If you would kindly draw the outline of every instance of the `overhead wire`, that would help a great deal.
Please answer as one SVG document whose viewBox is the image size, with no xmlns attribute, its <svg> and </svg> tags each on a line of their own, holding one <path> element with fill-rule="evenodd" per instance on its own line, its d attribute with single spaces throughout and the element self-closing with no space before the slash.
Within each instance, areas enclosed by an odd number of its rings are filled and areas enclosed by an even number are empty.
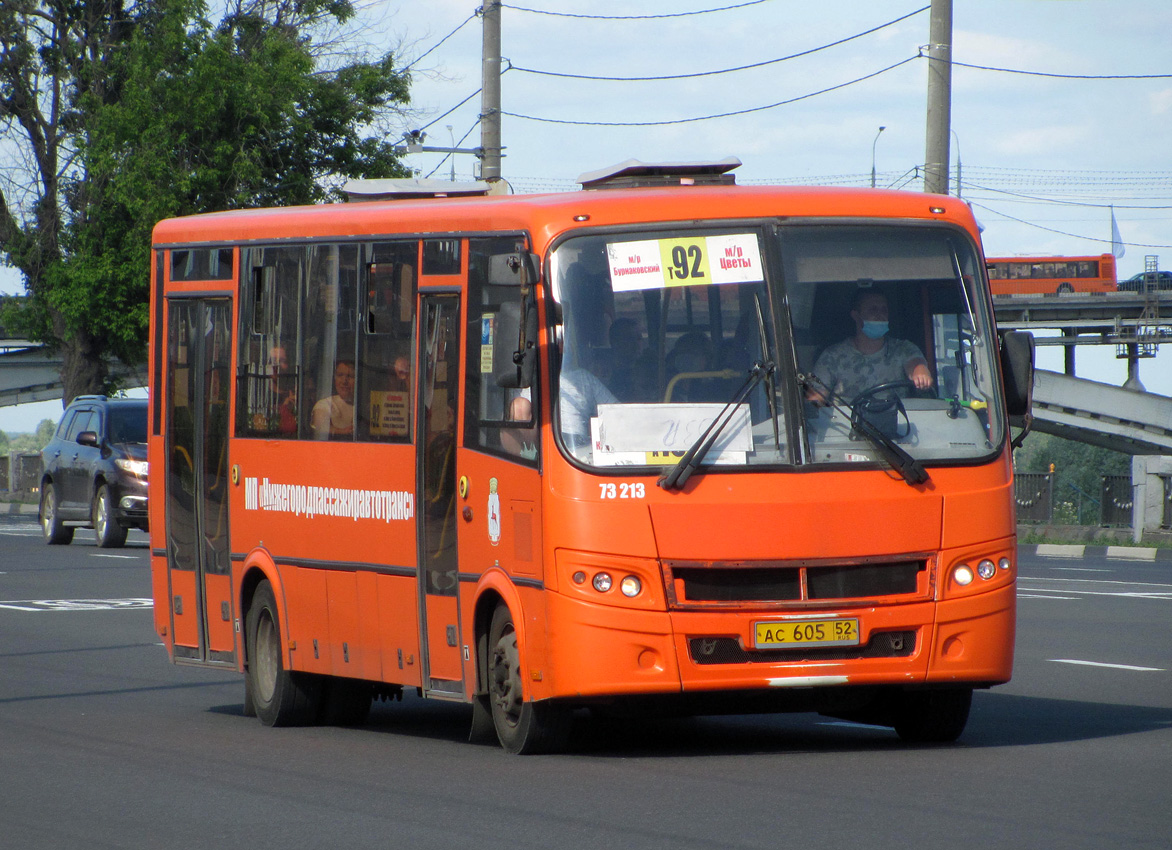
<svg viewBox="0 0 1172 850">
<path fill-rule="evenodd" d="M 1048 227 L 1023 219 L 1015 217 L 982 203 L 970 201 L 971 205 L 980 208 L 1014 222 L 1055 234 L 1090 241 L 1112 244 L 1113 240 L 1073 233 Z M 1124 240 L 1122 244 L 1127 247 L 1166 249 L 1172 249 L 1172 245 L 1139 243 Z"/>
<path fill-rule="evenodd" d="M 634 82 L 680 80 L 719 75 L 764 67 L 806 56 L 838 46 L 882 30 L 928 10 L 931 6 L 925 6 L 893 20 L 866 30 L 817 47 L 780 57 L 750 64 L 728 68 L 675 75 L 623 76 L 591 75 L 533 69 L 510 64 L 510 67 L 518 71 L 530 74 L 580 80 Z"/>
<path fill-rule="evenodd" d="M 500 114 L 519 119 L 545 123 L 580 126 L 637 127 L 662 126 L 684 124 L 750 114 L 775 108 L 804 100 L 857 84 L 889 72 L 922 57 L 914 55 L 879 70 L 846 82 L 770 104 L 703 116 L 655 121 L 623 122 L 592 121 L 546 118 L 501 110 Z"/>
<path fill-rule="evenodd" d="M 579 13 L 559 12 L 523 7 L 501 2 L 501 7 L 517 11 L 550 16 L 584 19 L 626 21 L 633 20 L 648 20 L 674 18 L 694 16 L 733 10 L 761 4 L 770 0 L 747 0 L 747 2 L 721 7 L 691 11 L 650 15 L 628 15 L 624 16 L 606 15 L 592 15 Z"/>
</svg>

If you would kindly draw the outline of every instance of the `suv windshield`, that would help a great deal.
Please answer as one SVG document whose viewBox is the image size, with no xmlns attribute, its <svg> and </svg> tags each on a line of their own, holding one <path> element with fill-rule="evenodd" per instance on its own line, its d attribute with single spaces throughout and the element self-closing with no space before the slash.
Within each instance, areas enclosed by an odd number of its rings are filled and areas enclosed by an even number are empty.
<svg viewBox="0 0 1172 850">
<path fill-rule="evenodd" d="M 674 466 L 751 377 L 757 376 L 703 459 L 705 467 L 730 468 L 776 464 L 886 462 L 891 455 L 875 445 L 877 435 L 921 462 L 964 461 L 986 456 L 1004 439 L 996 381 L 996 344 L 975 247 L 964 233 L 949 227 L 900 223 L 865 225 L 794 224 L 593 234 L 564 240 L 551 255 L 552 292 L 562 308 L 558 336 L 561 369 L 555 370 L 556 424 L 564 449 L 582 463 L 598 466 Z"/>
<path fill-rule="evenodd" d="M 130 443 L 147 443 L 147 407 L 145 403 L 140 405 L 110 405 L 107 414 L 107 421 L 108 440 L 109 444 Z"/>
</svg>

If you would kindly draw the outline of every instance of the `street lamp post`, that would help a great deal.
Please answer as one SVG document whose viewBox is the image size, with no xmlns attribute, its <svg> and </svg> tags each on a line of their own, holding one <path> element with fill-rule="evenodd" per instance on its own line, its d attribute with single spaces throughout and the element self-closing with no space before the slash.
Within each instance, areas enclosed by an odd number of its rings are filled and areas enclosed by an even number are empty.
<svg viewBox="0 0 1172 850">
<path fill-rule="evenodd" d="M 886 129 L 885 126 L 880 126 L 873 142 L 872 151 L 871 185 L 871 188 L 876 188 L 876 147 L 878 139 L 882 132 Z"/>
</svg>

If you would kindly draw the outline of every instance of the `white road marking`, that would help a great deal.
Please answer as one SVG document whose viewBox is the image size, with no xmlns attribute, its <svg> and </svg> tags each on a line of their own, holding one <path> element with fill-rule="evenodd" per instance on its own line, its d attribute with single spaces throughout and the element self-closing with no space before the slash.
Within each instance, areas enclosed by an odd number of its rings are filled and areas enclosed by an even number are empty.
<svg viewBox="0 0 1172 850">
<path fill-rule="evenodd" d="M 1023 599 L 1037 599 L 1060 600 L 1065 600 L 1069 601 L 1078 599 L 1080 597 L 1068 596 L 1060 596 L 1041 593 L 1027 593 L 1019 592 L 1016 598 Z"/>
<path fill-rule="evenodd" d="M 124 610 L 147 609 L 153 608 L 153 600 L 149 598 L 126 598 L 124 599 L 84 599 L 62 600 L 28 600 L 0 601 L 0 608 L 31 612 L 62 611 Z"/>
<path fill-rule="evenodd" d="M 92 557 L 116 558 L 119 559 L 132 559 L 137 560 L 140 556 L 134 555 L 106 554 L 107 553 L 90 553 Z"/>
<path fill-rule="evenodd" d="M 1164 672 L 1164 668 L 1159 668 L 1129 665 L 1070 659 L 1050 659 L 1050 661 L 1057 663 L 1123 670 L 1143 672 Z"/>
<path fill-rule="evenodd" d="M 1059 567 L 1053 567 L 1053 571 L 1078 572 L 1105 573 L 1113 572 L 1111 570 L 1096 568 L 1081 568 Z"/>
</svg>

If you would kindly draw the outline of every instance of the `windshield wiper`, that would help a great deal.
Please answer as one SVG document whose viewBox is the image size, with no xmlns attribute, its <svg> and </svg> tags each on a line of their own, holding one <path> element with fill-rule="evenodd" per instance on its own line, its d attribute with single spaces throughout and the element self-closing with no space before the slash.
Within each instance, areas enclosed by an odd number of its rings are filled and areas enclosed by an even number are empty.
<svg viewBox="0 0 1172 850">
<path fill-rule="evenodd" d="M 853 405 L 843 407 L 831 389 L 813 374 L 798 376 L 803 385 L 812 387 L 823 394 L 829 404 L 848 418 L 854 431 L 860 434 L 870 442 L 884 459 L 905 481 L 910 486 L 925 483 L 931 478 L 920 462 L 913 457 L 864 415 L 857 411 Z"/>
<path fill-rule="evenodd" d="M 746 381 L 681 458 L 673 468 L 658 480 L 658 485 L 665 490 L 682 489 L 692 474 L 698 467 L 721 433 L 733 418 L 737 408 L 759 383 L 774 372 L 775 366 L 772 361 L 757 361 L 750 370 Z"/>
</svg>

